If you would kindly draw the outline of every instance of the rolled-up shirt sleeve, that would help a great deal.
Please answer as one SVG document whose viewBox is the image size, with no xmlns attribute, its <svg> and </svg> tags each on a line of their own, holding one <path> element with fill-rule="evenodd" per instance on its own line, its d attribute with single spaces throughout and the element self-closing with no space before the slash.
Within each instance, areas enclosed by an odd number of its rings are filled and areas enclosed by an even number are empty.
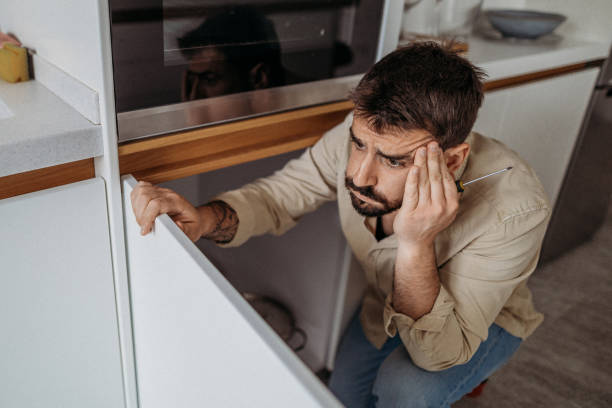
<svg viewBox="0 0 612 408">
<path fill-rule="evenodd" d="M 548 209 L 542 209 L 515 216 L 497 225 L 453 257 L 439 269 L 441 286 L 431 311 L 416 320 L 393 309 L 392 295 L 387 295 L 384 311 L 384 327 L 387 335 L 393 337 L 398 333 L 414 363 L 423 369 L 437 371 L 468 362 L 488 335 L 488 330 L 513 292 L 529 277 L 536 267 L 548 218 Z"/>
<path fill-rule="evenodd" d="M 313 146 L 307 149 L 299 158 L 289 161 L 282 169 L 267 177 L 259 179 L 238 189 L 220 194 L 213 199 L 225 202 L 235 210 L 239 220 L 238 229 L 232 241 L 220 246 L 239 246 L 253 236 L 269 233 L 280 235 L 295 225 L 301 216 L 316 209 L 325 202 L 335 200 L 337 191 L 337 171 L 340 159 L 340 152 L 348 141 L 348 129 L 353 117 L 349 115 L 344 121 L 329 131 Z"/>
<path fill-rule="evenodd" d="M 392 305 L 392 296 L 388 295 L 385 302 L 384 314 L 385 330 L 388 336 L 393 337 L 397 334 L 397 328 L 408 329 L 415 329 L 430 332 L 439 332 L 443 330 L 448 317 L 453 311 L 455 303 L 452 297 L 442 285 L 438 295 L 430 312 L 416 320 L 404 314 L 395 311 Z"/>
</svg>

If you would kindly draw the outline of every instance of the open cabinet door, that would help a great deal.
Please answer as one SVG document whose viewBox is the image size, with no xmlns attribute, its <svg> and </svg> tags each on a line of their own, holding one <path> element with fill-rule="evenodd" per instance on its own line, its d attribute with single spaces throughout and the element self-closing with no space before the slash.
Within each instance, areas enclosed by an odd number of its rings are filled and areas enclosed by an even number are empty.
<svg viewBox="0 0 612 408">
<path fill-rule="evenodd" d="M 130 194 L 137 182 L 131 175 L 122 179 L 128 264 L 130 283 L 137 377 L 140 404 L 142 408 L 161 407 L 334 407 L 341 405 L 198 249 L 166 215 L 157 218 L 153 232 L 142 237 L 131 208 Z"/>
</svg>

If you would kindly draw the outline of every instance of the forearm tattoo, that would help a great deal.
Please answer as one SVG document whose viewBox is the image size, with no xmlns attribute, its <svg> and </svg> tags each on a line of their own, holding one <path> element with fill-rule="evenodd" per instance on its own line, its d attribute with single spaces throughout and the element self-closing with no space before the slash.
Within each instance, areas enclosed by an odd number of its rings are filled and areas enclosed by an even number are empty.
<svg viewBox="0 0 612 408">
<path fill-rule="evenodd" d="M 234 237 L 238 228 L 239 220 L 236 211 L 226 203 L 224 201 L 216 200 L 205 205 L 211 208 L 216 219 L 215 227 L 214 230 L 204 236 L 204 238 L 213 240 L 218 243 L 222 244 L 229 243 Z"/>
</svg>

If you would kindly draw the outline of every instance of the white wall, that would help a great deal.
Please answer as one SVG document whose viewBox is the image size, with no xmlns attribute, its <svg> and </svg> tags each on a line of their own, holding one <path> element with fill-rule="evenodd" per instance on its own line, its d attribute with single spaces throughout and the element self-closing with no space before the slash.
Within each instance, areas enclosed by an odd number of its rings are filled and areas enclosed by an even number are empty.
<svg viewBox="0 0 612 408">
<path fill-rule="evenodd" d="M 583 0 L 485 0 L 483 3 L 483 8 L 508 8 L 527 9 L 560 13 L 565 15 L 569 18 L 555 32 L 567 37 L 577 38 L 610 44 L 612 41 L 612 0 L 590 0 L 586 2 Z"/>
<path fill-rule="evenodd" d="M 82 82 L 94 90 L 99 92 L 103 88 L 99 17 L 97 0 L 55 0 L 51 1 L 37 0 L 0 0 L 0 31 L 12 33 L 27 47 L 34 49 L 43 58 Z"/>
<path fill-rule="evenodd" d="M 491 8 L 524 8 L 527 0 L 484 0 L 482 6 L 484 9 Z"/>
<path fill-rule="evenodd" d="M 551 11 L 565 14 L 569 19 L 558 28 L 558 33 L 565 36 L 578 38 L 582 38 L 599 42 L 612 43 L 612 0 L 590 0 L 586 2 L 582 0 L 526 0 L 526 8 L 547 11 Z"/>
</svg>

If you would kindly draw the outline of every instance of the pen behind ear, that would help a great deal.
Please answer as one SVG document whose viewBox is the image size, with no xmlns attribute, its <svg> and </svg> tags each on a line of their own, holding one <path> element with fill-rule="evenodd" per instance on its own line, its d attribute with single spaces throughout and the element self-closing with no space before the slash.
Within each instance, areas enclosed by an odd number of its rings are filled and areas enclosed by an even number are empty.
<svg viewBox="0 0 612 408">
<path fill-rule="evenodd" d="M 465 186 L 466 186 L 474 182 L 479 181 L 488 177 L 507 171 L 512 169 L 513 167 L 511 166 L 491 173 L 477 178 L 464 183 L 460 180 L 456 180 L 455 183 L 457 187 L 458 192 L 464 192 Z"/>
</svg>

